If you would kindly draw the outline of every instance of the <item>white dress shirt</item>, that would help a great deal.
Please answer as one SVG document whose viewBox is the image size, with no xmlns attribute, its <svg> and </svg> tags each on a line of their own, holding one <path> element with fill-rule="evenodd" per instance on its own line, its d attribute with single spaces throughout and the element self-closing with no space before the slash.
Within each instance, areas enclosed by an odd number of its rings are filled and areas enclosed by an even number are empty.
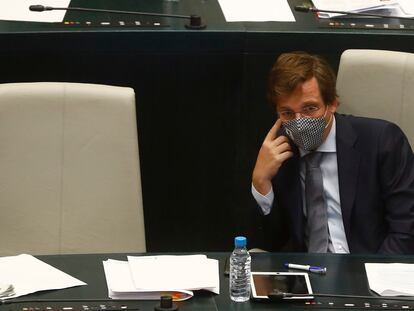
<svg viewBox="0 0 414 311">
<path fill-rule="evenodd" d="M 324 196 L 327 207 L 327 213 L 329 233 L 329 240 L 328 251 L 335 253 L 349 253 L 343 222 L 339 194 L 338 172 L 336 148 L 336 124 L 335 117 L 333 117 L 333 123 L 330 131 L 326 139 L 316 150 L 323 153 L 320 166 L 322 173 L 323 180 Z M 272 188 L 265 196 L 261 194 L 252 186 L 252 194 L 265 215 L 269 214 L 272 208 L 274 199 L 274 193 Z M 300 161 L 300 177 L 302 193 L 302 197 L 305 198 L 305 165 L 304 161 Z M 301 158 L 309 152 L 299 148 Z M 303 199 L 303 211 L 306 217 L 306 204 Z"/>
</svg>

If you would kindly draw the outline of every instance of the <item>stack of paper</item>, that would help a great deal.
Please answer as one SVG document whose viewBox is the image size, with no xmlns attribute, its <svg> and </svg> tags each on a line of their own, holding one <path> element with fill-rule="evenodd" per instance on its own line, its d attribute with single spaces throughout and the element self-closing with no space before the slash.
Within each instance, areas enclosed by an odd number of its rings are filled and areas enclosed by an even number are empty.
<svg viewBox="0 0 414 311">
<path fill-rule="evenodd" d="M 5 299 L 14 298 L 39 291 L 46 290 L 60 289 L 83 285 L 87 284 L 55 268 L 32 256 L 26 254 L 22 254 L 17 256 L 0 257 L 0 279 L 2 291 L 0 298 Z"/>
<path fill-rule="evenodd" d="M 315 7 L 320 10 L 336 11 L 340 11 L 358 13 L 373 13 L 387 15 L 391 15 L 403 17 L 408 17 L 413 6 L 411 0 L 334 0 L 336 1 L 328 0 L 312 0 Z M 322 12 L 318 12 L 318 17 L 323 18 L 330 18 L 340 16 L 344 16 L 344 14 Z"/>
<path fill-rule="evenodd" d="M 177 301 L 191 298 L 193 294 L 192 290 L 204 289 L 219 294 L 219 275 L 218 260 L 210 259 L 203 255 L 187 255 L 183 256 L 164 255 L 160 256 L 128 256 L 128 261 L 121 261 L 109 259 L 103 262 L 108 289 L 109 298 L 118 299 L 158 299 L 163 295 L 167 294 L 172 295 L 173 299 Z"/>
<path fill-rule="evenodd" d="M 414 296 L 414 264 L 394 263 L 365 263 L 365 267 L 370 289 L 378 294 L 382 296 Z"/>
</svg>

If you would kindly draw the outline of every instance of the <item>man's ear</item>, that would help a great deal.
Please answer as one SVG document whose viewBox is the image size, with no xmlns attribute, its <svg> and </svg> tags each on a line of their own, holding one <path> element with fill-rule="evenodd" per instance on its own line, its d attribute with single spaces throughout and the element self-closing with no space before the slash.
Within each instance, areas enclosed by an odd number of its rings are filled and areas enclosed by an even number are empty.
<svg viewBox="0 0 414 311">
<path fill-rule="evenodd" d="M 335 113 L 339 104 L 338 100 L 336 98 L 328 105 L 328 109 L 331 113 Z"/>
</svg>

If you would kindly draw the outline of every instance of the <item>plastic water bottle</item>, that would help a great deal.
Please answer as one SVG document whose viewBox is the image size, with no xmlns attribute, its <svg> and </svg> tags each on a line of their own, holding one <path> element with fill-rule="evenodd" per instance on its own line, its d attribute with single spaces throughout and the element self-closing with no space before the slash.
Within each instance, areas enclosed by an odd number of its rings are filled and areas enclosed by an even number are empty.
<svg viewBox="0 0 414 311">
<path fill-rule="evenodd" d="M 233 301 L 238 302 L 245 302 L 249 300 L 251 291 L 250 283 L 251 271 L 251 257 L 249 253 L 246 248 L 247 242 L 247 238 L 240 236 L 235 238 L 234 242 L 235 244 L 235 248 L 232 253 L 230 257 L 230 276 L 229 285 L 230 297 Z"/>
</svg>

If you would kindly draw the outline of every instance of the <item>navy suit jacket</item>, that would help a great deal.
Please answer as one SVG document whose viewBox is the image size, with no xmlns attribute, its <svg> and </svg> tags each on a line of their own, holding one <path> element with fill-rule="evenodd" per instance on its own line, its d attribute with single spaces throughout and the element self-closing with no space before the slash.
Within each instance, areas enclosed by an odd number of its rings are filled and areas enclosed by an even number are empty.
<svg viewBox="0 0 414 311">
<path fill-rule="evenodd" d="M 379 253 L 414 254 L 414 156 L 408 141 L 399 127 L 392 123 L 382 120 L 363 118 L 345 115 L 335 114 L 336 122 L 336 139 L 340 201 L 345 232 L 350 252 L 355 253 Z M 290 237 L 295 251 L 306 251 L 304 239 L 305 220 L 303 212 L 302 194 L 299 176 L 299 155 L 295 151 L 295 155 L 284 163 L 273 180 L 275 199 L 272 211 L 280 212 L 290 219 Z"/>
</svg>

